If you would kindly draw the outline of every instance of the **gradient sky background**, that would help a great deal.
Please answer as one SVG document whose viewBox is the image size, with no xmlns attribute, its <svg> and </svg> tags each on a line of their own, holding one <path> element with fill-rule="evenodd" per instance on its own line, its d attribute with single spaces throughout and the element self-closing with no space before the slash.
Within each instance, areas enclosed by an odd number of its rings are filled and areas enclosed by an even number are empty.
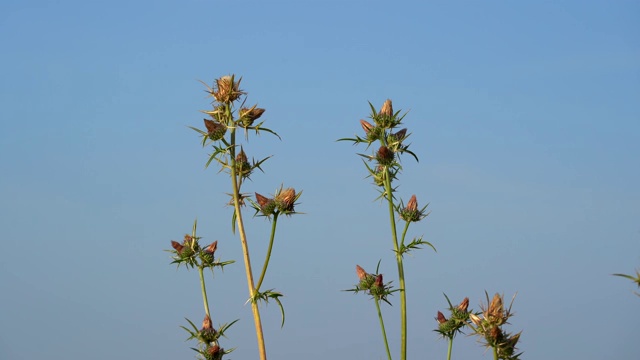
<svg viewBox="0 0 640 360">
<path fill-rule="evenodd" d="M 189 230 L 196 217 L 203 241 L 219 240 L 219 255 L 239 261 L 209 282 L 215 324 L 240 319 L 223 342 L 224 348 L 239 347 L 228 359 L 257 359 L 257 354 L 239 242 L 230 232 L 230 209 L 224 205 L 230 182 L 214 168 L 203 170 L 208 153 L 189 126 L 203 126 L 200 110 L 210 108 L 201 83 L 232 72 L 242 77 L 249 101 L 267 109 L 263 118 L 284 140 L 265 135 L 244 146 L 250 156 L 275 155 L 244 190 L 271 194 L 282 184 L 304 190 L 298 210 L 307 214 L 282 219 L 266 286 L 284 292 L 288 323 L 280 330 L 276 304 L 262 309 L 270 359 L 384 359 L 373 301 L 341 291 L 356 284 L 355 264 L 373 272 L 379 258 L 386 280 L 396 278 L 385 213 L 356 153 L 365 150 L 334 140 L 362 132 L 358 121 L 369 114 L 368 100 L 378 107 L 389 97 L 397 109 L 411 110 L 405 119 L 419 163 L 405 157 L 398 195 L 405 199 L 416 193 L 420 204 L 430 203 L 431 215 L 409 231 L 434 243 L 439 253 L 425 249 L 406 259 L 409 306 L 409 358 L 445 359 L 447 344 L 434 333 L 436 311 L 445 309 L 444 291 L 456 302 L 468 295 L 475 310 L 485 293 L 517 294 L 511 331 L 523 330 L 520 347 L 526 359 L 639 359 L 640 301 L 631 282 L 610 275 L 640 267 L 640 5 L 633 1 L 459 1 L 455 2 L 303 1 L 153 1 L 3 1 L 0 5 L 0 165 L 0 227 L 4 235 L 0 275 L 0 359 L 191 359 L 195 356 L 181 328 L 186 316 L 200 324 L 203 314 L 196 271 L 176 270 L 163 250 Z M 255 263 L 263 259 L 269 224 L 259 217 L 250 223 L 249 234 Z M 453 347 L 455 359 L 491 358 L 474 339 L 461 336 Z M 398 297 L 384 310 L 394 356 L 398 356 Z"/>
</svg>

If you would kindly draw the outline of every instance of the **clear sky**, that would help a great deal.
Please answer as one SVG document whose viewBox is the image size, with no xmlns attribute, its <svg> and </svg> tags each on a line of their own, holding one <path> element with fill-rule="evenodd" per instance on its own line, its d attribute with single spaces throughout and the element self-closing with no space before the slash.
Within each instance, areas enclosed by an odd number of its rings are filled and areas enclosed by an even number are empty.
<svg viewBox="0 0 640 360">
<path fill-rule="evenodd" d="M 200 323 L 203 313 L 196 272 L 176 271 L 164 249 L 188 232 L 197 217 L 202 241 L 219 240 L 219 255 L 239 261 L 209 282 L 215 324 L 240 319 L 230 330 L 222 346 L 239 348 L 229 358 L 238 360 L 258 358 L 238 238 L 230 235 L 230 209 L 225 206 L 228 178 L 204 166 L 208 153 L 189 126 L 200 126 L 209 103 L 201 83 L 232 72 L 241 77 L 250 102 L 267 109 L 262 119 L 283 137 L 255 137 L 245 149 L 253 156 L 274 155 L 245 190 L 271 194 L 281 183 L 304 191 L 298 210 L 307 214 L 282 220 L 266 285 L 284 293 L 288 321 L 281 330 L 276 305 L 262 309 L 270 359 L 384 359 L 373 301 L 341 291 L 356 284 L 355 264 L 373 272 L 378 259 L 387 280 L 396 278 L 384 209 L 356 153 L 365 150 L 335 140 L 362 132 L 358 121 L 369 114 L 368 100 L 378 107 L 390 97 L 396 109 L 411 110 L 405 119 L 419 163 L 405 157 L 398 195 L 406 199 L 416 193 L 420 204 L 430 203 L 431 215 L 409 231 L 433 243 L 439 252 L 424 250 L 406 259 L 409 306 L 409 355 L 411 359 L 445 359 L 447 345 L 434 334 L 436 311 L 445 309 L 444 291 L 456 302 L 468 295 L 475 310 L 486 291 L 517 295 L 511 330 L 523 330 L 520 347 L 526 359 L 639 359 L 640 301 L 629 281 L 609 275 L 640 268 L 640 5 L 634 1 L 196 1 L 5 1 L 0 2 L 0 224 L 3 252 L 0 269 L 0 359 L 194 359 L 181 326 L 186 316 Z M 259 217 L 250 223 L 249 238 L 256 262 L 264 257 L 268 223 Z M 455 342 L 454 359 L 491 358 L 474 339 L 462 336 Z M 392 298 L 393 306 L 384 308 L 393 354 L 398 354 L 398 298 Z"/>
</svg>

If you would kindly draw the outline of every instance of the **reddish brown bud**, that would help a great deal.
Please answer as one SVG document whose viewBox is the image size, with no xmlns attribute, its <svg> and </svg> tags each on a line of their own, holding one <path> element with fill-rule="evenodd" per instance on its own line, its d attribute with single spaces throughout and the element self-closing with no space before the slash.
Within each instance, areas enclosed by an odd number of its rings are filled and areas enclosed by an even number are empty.
<svg viewBox="0 0 640 360">
<path fill-rule="evenodd" d="M 358 265 L 356 265 L 356 271 L 358 276 L 360 280 L 363 280 L 367 275 L 366 271 L 361 267 Z"/>
<path fill-rule="evenodd" d="M 360 120 L 360 123 L 362 127 L 365 132 L 365 134 L 368 134 L 374 127 L 373 125 L 368 122 L 364 120 Z"/>
<path fill-rule="evenodd" d="M 218 241 L 216 240 L 208 246 L 205 250 L 205 251 L 209 253 L 214 254 L 217 249 L 217 245 Z"/>
<path fill-rule="evenodd" d="M 418 205 L 416 195 L 412 195 L 412 196 L 408 202 L 405 209 L 407 211 L 417 211 Z"/>
<path fill-rule="evenodd" d="M 202 326 L 202 330 L 205 330 L 212 329 L 212 322 L 209 316 L 210 315 L 206 315 L 203 321 Z"/>
<path fill-rule="evenodd" d="M 499 327 L 495 326 L 493 327 L 492 327 L 489 334 L 491 338 L 495 340 L 496 341 L 500 341 L 501 335 L 502 337 L 502 332 Z"/>
<path fill-rule="evenodd" d="M 212 94 L 217 101 L 223 103 L 227 103 L 232 102 L 238 99 L 243 93 L 239 88 L 241 80 L 235 81 L 234 76 L 224 76 L 216 80 L 216 90 L 214 90 Z"/>
<path fill-rule="evenodd" d="M 379 287 L 377 288 L 382 288 L 383 286 L 383 276 L 382 274 L 378 274 L 376 277 L 374 284 L 374 286 Z"/>
<path fill-rule="evenodd" d="M 377 153 L 377 157 L 376 157 L 378 161 L 381 165 L 390 165 L 393 161 L 394 157 L 394 153 L 390 149 L 385 146 L 381 146 L 378 151 Z"/>
<path fill-rule="evenodd" d="M 271 200 L 256 192 L 255 195 L 258 203 L 263 209 Z"/>
<path fill-rule="evenodd" d="M 219 354 L 221 350 L 221 348 L 217 345 L 213 345 L 206 350 L 209 355 L 213 358 L 215 359 Z"/>
<path fill-rule="evenodd" d="M 389 116 L 393 116 L 393 114 L 392 101 L 389 99 L 387 99 L 382 106 L 382 107 L 379 113 L 381 115 Z"/>
<path fill-rule="evenodd" d="M 502 297 L 497 293 L 496 293 L 493 298 L 486 312 L 485 318 L 492 318 L 492 320 L 501 319 L 502 319 L 503 315 L 503 304 Z"/>
<path fill-rule="evenodd" d="M 236 158 L 236 162 L 239 163 L 246 163 L 248 160 L 245 152 L 241 149 L 241 151 L 237 154 Z"/>
<path fill-rule="evenodd" d="M 439 323 L 441 324 L 446 322 L 447 320 L 445 316 L 444 316 L 442 312 L 438 311 L 437 316 L 437 318 L 436 318 L 438 322 Z"/>
<path fill-rule="evenodd" d="M 466 312 L 468 308 L 469 302 L 469 298 L 467 297 L 466 296 L 460 304 L 459 303 L 458 310 L 459 310 L 463 312 Z"/>
<path fill-rule="evenodd" d="M 215 141 L 222 139 L 224 135 L 226 132 L 226 128 L 224 125 L 212 120 L 204 119 L 204 122 L 209 138 Z"/>
<path fill-rule="evenodd" d="M 240 117 L 251 121 L 252 122 L 260 117 L 265 111 L 265 109 L 259 108 L 255 107 L 249 108 L 243 108 L 239 110 Z"/>
<path fill-rule="evenodd" d="M 393 135 L 396 140 L 399 141 L 403 140 L 405 138 L 407 131 L 407 129 L 405 128 L 399 131 L 394 134 Z"/>
<path fill-rule="evenodd" d="M 183 248 L 184 248 L 183 245 L 177 242 L 172 240 L 171 243 L 172 247 L 180 254 Z"/>
</svg>

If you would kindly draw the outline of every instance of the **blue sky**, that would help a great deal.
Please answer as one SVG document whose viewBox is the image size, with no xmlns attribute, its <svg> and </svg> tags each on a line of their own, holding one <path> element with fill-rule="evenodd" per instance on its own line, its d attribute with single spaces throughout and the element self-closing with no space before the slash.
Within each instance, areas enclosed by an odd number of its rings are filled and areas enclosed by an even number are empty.
<svg viewBox="0 0 640 360">
<path fill-rule="evenodd" d="M 199 322 L 203 315 L 196 272 L 176 271 L 164 250 L 190 230 L 195 217 L 205 241 L 218 239 L 221 257 L 239 261 L 209 282 L 215 324 L 239 319 L 222 346 L 238 348 L 229 359 L 257 358 L 239 242 L 230 232 L 230 209 L 224 206 L 229 180 L 212 168 L 203 170 L 208 152 L 188 126 L 199 126 L 209 103 L 201 83 L 232 72 L 242 77 L 249 101 L 267 109 L 263 117 L 283 138 L 255 137 L 245 148 L 252 156 L 274 155 L 245 190 L 269 194 L 282 184 L 304 190 L 298 210 L 307 214 L 283 219 L 265 285 L 283 292 L 288 322 L 280 329 L 278 308 L 271 304 L 263 310 L 268 352 L 271 359 L 384 359 L 373 302 L 341 291 L 356 283 L 355 263 L 372 272 L 379 258 L 386 279 L 396 278 L 384 210 L 356 153 L 364 150 L 334 140 L 362 132 L 358 120 L 369 115 L 368 100 L 378 107 L 390 97 L 396 109 L 410 110 L 405 120 L 419 164 L 406 157 L 398 195 L 406 199 L 416 193 L 420 204 L 430 203 L 431 216 L 410 230 L 436 245 L 438 254 L 425 249 L 406 260 L 410 319 L 409 358 L 445 358 L 447 344 L 434 334 L 436 312 L 446 306 L 444 291 L 456 302 L 468 295 L 475 310 L 485 293 L 517 294 L 511 330 L 523 330 L 520 347 L 527 359 L 630 359 L 640 357 L 636 341 L 640 332 L 639 301 L 630 282 L 609 275 L 640 268 L 640 101 L 640 6 L 633 1 L 481 2 L 276 1 L 272 2 L 142 1 L 8 1 L 0 3 L 0 165 L 0 215 L 4 252 L 0 267 L 0 359 L 169 359 L 194 357 L 181 326 L 186 316 Z M 260 260 L 266 248 L 268 223 L 259 217 L 249 226 L 251 249 Z M 453 358 L 490 358 L 473 338 L 458 337 Z M 394 355 L 398 353 L 398 298 L 384 310 Z"/>
</svg>

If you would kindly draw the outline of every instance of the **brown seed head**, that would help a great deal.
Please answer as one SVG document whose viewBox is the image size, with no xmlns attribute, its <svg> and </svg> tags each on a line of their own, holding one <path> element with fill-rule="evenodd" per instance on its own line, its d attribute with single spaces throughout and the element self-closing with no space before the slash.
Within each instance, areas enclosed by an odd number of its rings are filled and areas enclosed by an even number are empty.
<svg viewBox="0 0 640 360">
<path fill-rule="evenodd" d="M 469 298 L 467 297 L 466 296 L 460 304 L 459 303 L 458 310 L 459 310 L 463 312 L 466 312 L 468 308 L 469 302 Z"/>
<path fill-rule="evenodd" d="M 293 211 L 294 209 L 294 203 L 296 195 L 295 190 L 292 188 L 288 188 L 279 192 L 279 194 L 277 195 L 275 200 L 282 205 L 282 208 L 287 211 Z"/>
<path fill-rule="evenodd" d="M 172 247 L 180 254 L 183 248 L 184 248 L 183 245 L 177 242 L 172 240 L 171 243 Z"/>
<path fill-rule="evenodd" d="M 362 280 L 365 278 L 366 278 L 367 274 L 365 270 L 361 267 L 358 265 L 356 265 L 356 271 L 359 279 Z"/>
<path fill-rule="evenodd" d="M 438 311 L 437 316 L 437 318 L 436 318 L 438 322 L 439 323 L 441 324 L 446 322 L 447 320 L 445 316 L 444 316 L 442 312 Z"/>
<path fill-rule="evenodd" d="M 365 134 L 368 134 L 374 127 L 372 124 L 364 120 L 360 120 L 360 123 L 362 127 L 365 132 Z"/>
<path fill-rule="evenodd" d="M 393 116 L 393 114 L 392 101 L 389 99 L 387 99 L 382 106 L 379 113 L 381 115 L 389 116 L 389 117 Z"/>
<path fill-rule="evenodd" d="M 238 99 L 244 93 L 239 89 L 239 85 L 241 80 L 235 81 L 232 76 L 224 76 L 216 80 L 216 84 L 217 90 L 213 92 L 213 96 L 218 102 L 225 103 L 229 103 L 234 101 Z"/>
</svg>

